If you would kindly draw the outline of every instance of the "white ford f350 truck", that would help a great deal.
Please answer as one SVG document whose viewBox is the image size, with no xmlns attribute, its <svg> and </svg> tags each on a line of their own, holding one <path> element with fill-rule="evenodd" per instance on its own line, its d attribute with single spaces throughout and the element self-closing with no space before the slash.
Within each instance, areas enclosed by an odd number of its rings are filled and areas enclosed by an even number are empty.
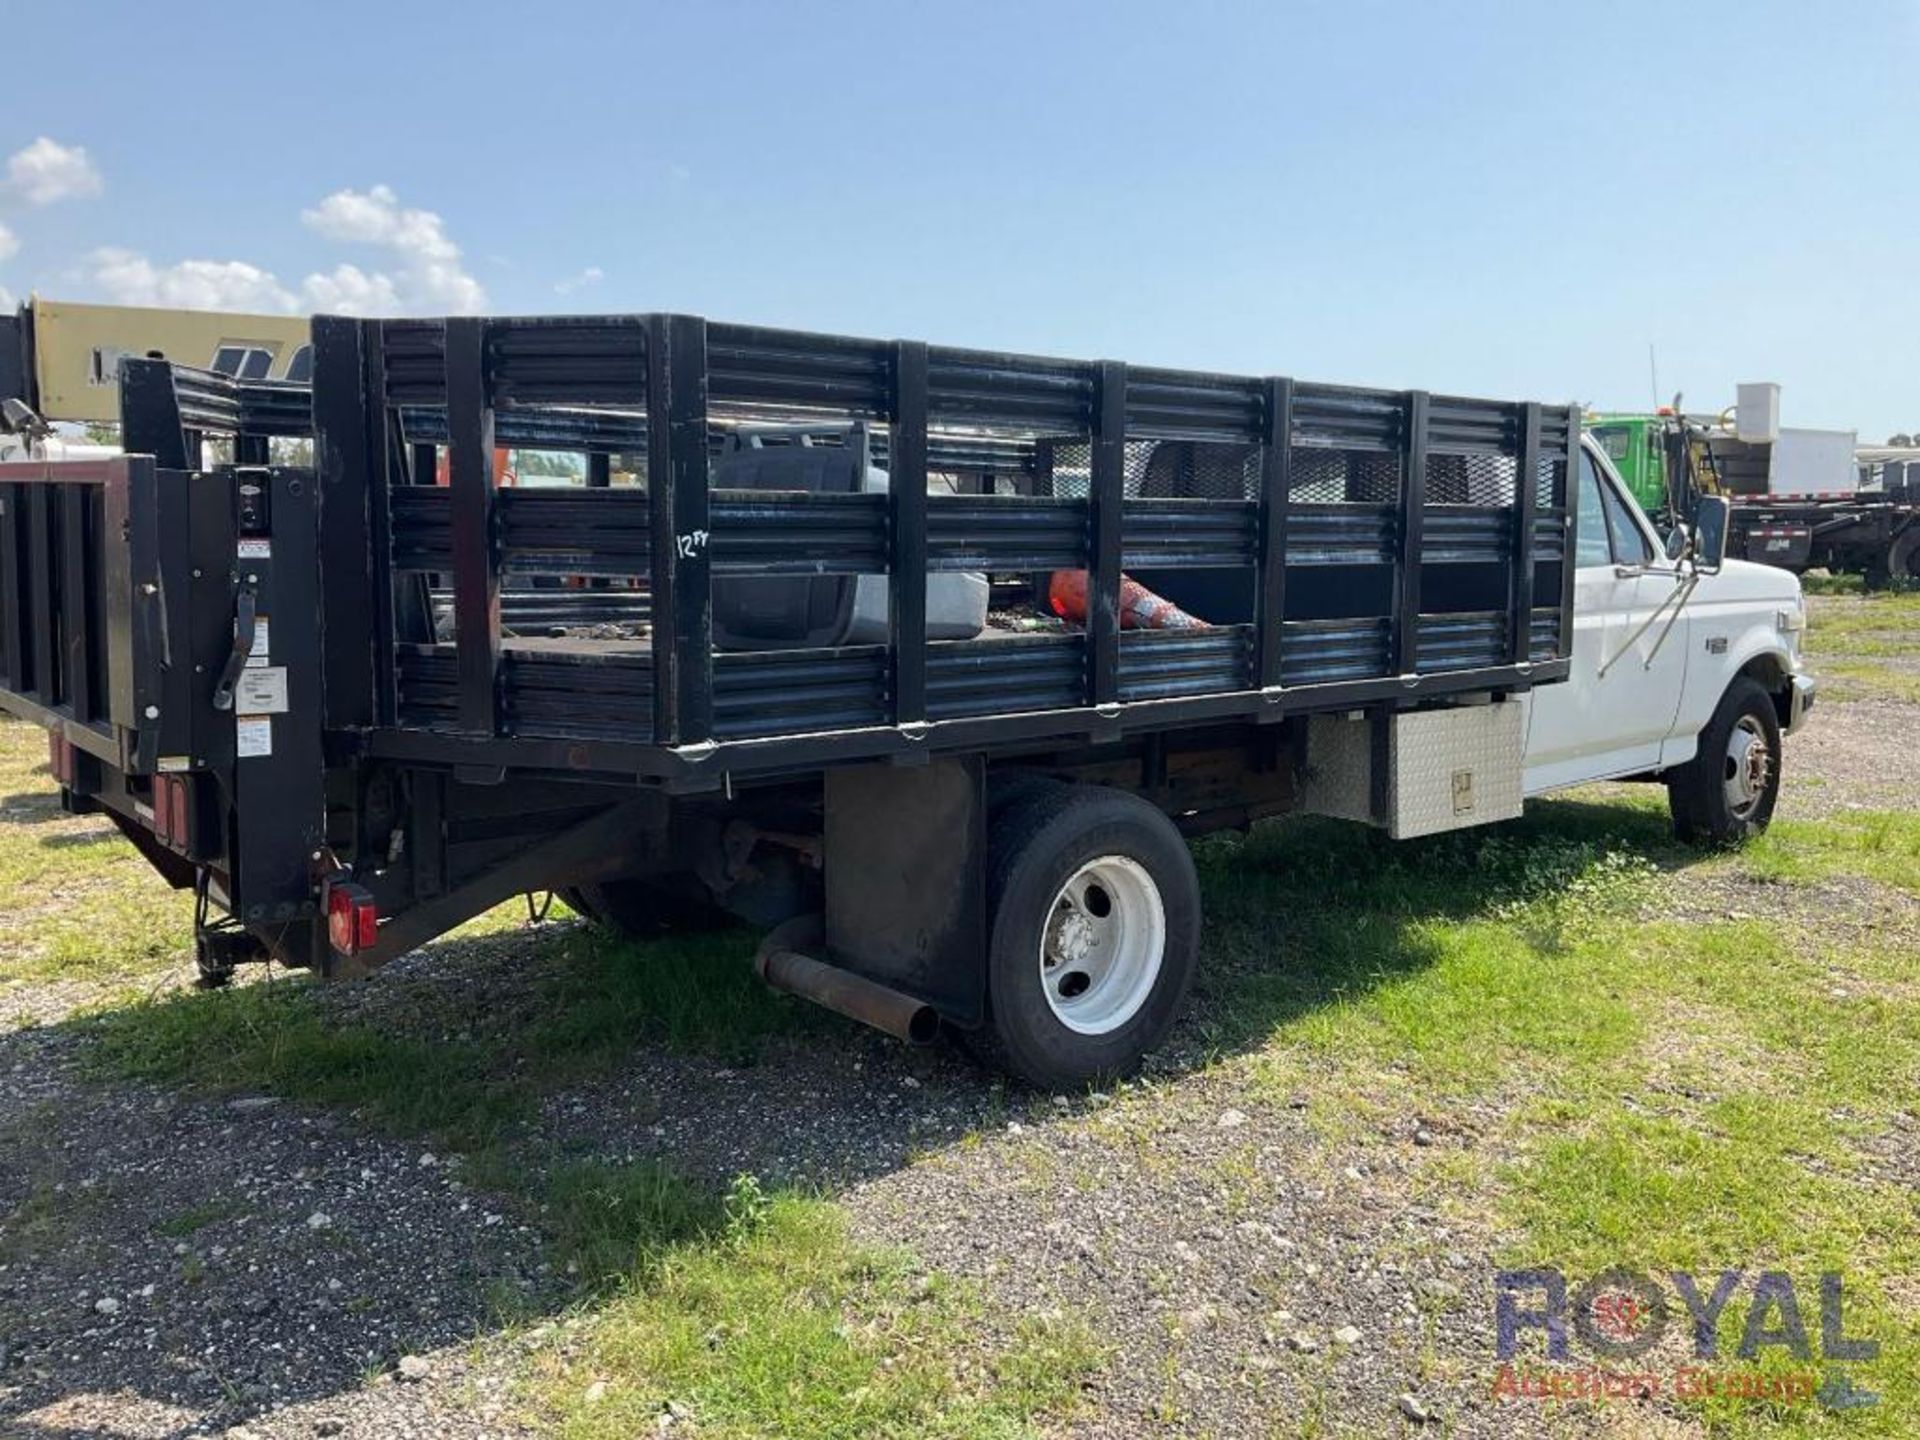
<svg viewBox="0 0 1920 1440">
<path fill-rule="evenodd" d="M 652 315 L 312 320 L 309 385 L 124 357 L 116 364 L 123 456 L 27 455 L 0 466 L 0 709 L 48 729 L 50 769 L 70 810 L 104 812 L 195 907 L 195 958 L 208 985 L 268 958 L 339 980 L 364 975 L 514 895 L 554 891 L 592 923 L 652 938 L 732 918 L 767 932 L 754 964 L 766 982 L 916 1044 L 946 1030 L 1031 1084 L 1072 1088 L 1128 1071 L 1168 1033 L 1199 963 L 1203 895 L 1186 839 L 1296 811 L 1358 820 L 1405 839 L 1515 818 L 1527 796 L 1601 779 L 1662 780 L 1683 836 L 1732 844 L 1766 826 L 1781 784 L 1781 742 L 1811 704 L 1799 583 L 1784 571 L 1726 560 L 1728 501 L 1704 495 L 1673 535 L 1657 535 L 1570 407 L 1032 356 Z M 497 481 L 502 446 L 578 454 L 582 484 L 508 489 Z M 0 370 L 8 431 L 25 437 L 47 418 Z M 1146 590 L 1198 624 L 1164 625 L 1122 598 Z M 644 624 L 600 625 L 612 596 L 643 604 Z"/>
<path fill-rule="evenodd" d="M 1731 844 L 1763 830 L 1773 811 L 1781 779 L 1781 737 L 1797 729 L 1814 703 L 1817 684 L 1800 657 L 1808 615 L 1798 577 L 1782 569 L 1724 557 L 1725 502 L 1705 502 L 1697 532 L 1659 536 L 1597 444 L 1589 437 L 1581 445 L 1576 488 L 1578 511 L 1571 674 L 1565 683 L 1530 691 L 1524 786 L 1530 796 L 1597 780 L 1659 777 L 1667 783 L 1676 830 L 1685 838 Z"/>
</svg>

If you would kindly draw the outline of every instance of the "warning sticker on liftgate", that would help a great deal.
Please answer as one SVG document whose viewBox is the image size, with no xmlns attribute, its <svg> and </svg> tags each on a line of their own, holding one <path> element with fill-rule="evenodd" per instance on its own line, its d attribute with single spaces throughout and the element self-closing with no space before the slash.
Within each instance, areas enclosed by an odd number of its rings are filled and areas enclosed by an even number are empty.
<svg viewBox="0 0 1920 1440">
<path fill-rule="evenodd" d="M 242 559 L 266 560 L 271 558 L 271 541 L 264 538 L 240 538 L 237 544 L 237 558 Z"/>
<path fill-rule="evenodd" d="M 249 716 L 286 713 L 288 709 L 287 667 L 268 666 L 244 669 L 236 681 L 234 704 L 236 711 L 243 716 Z"/>
<path fill-rule="evenodd" d="M 257 669 L 270 665 L 270 630 L 268 616 L 257 616 L 255 623 L 253 643 L 245 662 L 245 667 Z"/>
<path fill-rule="evenodd" d="M 236 757 L 249 758 L 270 756 L 272 752 L 272 722 L 269 716 L 242 716 L 236 720 Z"/>
</svg>

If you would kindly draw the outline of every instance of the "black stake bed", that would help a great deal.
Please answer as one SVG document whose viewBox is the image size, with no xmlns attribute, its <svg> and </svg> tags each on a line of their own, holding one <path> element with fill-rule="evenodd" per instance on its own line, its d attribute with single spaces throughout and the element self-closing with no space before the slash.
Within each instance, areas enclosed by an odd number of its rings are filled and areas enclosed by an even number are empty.
<svg viewBox="0 0 1920 1440">
<path fill-rule="evenodd" d="M 49 726 L 68 751 L 72 803 L 105 807 L 177 883 L 196 884 L 284 957 L 321 932 L 329 885 L 350 875 L 380 907 L 379 957 L 420 941 L 517 888 L 692 860 L 686 827 L 743 823 L 743 792 L 815 795 L 826 767 L 877 761 L 1123 754 L 1166 785 L 1170 754 L 1316 712 L 1403 708 L 1514 693 L 1565 677 L 1572 622 L 1568 459 L 1580 436 L 1576 409 L 814 335 L 659 315 L 313 322 L 312 386 L 243 382 L 150 359 L 123 362 L 123 460 L 0 466 L 0 707 Z M 740 583 L 833 584 L 886 576 L 881 640 L 816 648 L 715 648 L 715 604 Z M 1085 624 L 1061 625 L 1041 608 L 970 638 L 930 639 L 929 577 L 987 576 L 997 608 L 1032 598 L 1061 569 L 1089 576 Z M 864 446 L 854 472 L 886 480 L 842 490 L 724 487 L 741 445 Z M 1203 630 L 1127 629 L 1117 600 L 1123 573 L 1211 623 Z M 497 456 L 508 448 L 585 456 L 576 482 L 502 484 Z M 765 875 L 713 841 L 705 884 Z M 805 816 L 752 812 L 757 835 L 804 827 Z"/>
</svg>

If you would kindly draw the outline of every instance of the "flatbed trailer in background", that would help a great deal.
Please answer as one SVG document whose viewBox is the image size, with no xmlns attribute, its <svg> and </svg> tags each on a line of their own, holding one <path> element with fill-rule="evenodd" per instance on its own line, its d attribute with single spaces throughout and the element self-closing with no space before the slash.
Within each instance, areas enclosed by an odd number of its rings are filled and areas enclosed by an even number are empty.
<svg viewBox="0 0 1920 1440">
<path fill-rule="evenodd" d="M 1566 677 L 1572 632 L 1570 465 L 1581 431 L 1576 409 L 1021 356 L 647 316 L 312 322 L 312 388 L 128 359 L 121 363 L 123 458 L 0 466 L 0 708 L 46 726 L 66 804 L 106 812 L 172 883 L 197 894 L 200 968 L 210 982 L 264 957 L 334 976 L 362 974 L 517 893 L 557 889 L 593 919 L 655 934 L 729 913 L 774 929 L 758 961 L 770 981 L 914 1040 L 946 1024 L 1031 1081 L 1069 1085 L 1125 1069 L 1165 1034 L 1191 974 L 1200 902 L 1182 837 L 1305 808 L 1418 834 L 1518 813 L 1524 691 Z M 989 580 L 998 607 L 1076 569 L 1088 575 L 1085 625 L 1064 625 L 1040 608 L 976 634 L 943 628 L 956 576 Z M 586 454 L 587 485 L 497 489 L 491 457 L 502 444 Z M 1202 630 L 1132 629 L 1119 603 L 1123 572 L 1209 622 Z M 267 464 L 272 436 L 312 436 L 311 468 Z M 543 578 L 537 619 L 502 608 Z M 855 611 L 880 639 L 842 644 Z M 796 641 L 776 624 L 788 611 L 810 616 Z M 618 453 L 637 483 L 604 483 Z"/>
<path fill-rule="evenodd" d="M 1855 453 L 1856 485 L 1841 491 L 1734 495 L 1728 551 L 1732 554 L 1802 573 L 1813 568 L 1860 574 L 1871 588 L 1920 581 L 1920 458 L 1901 451 L 1866 448 Z"/>
</svg>

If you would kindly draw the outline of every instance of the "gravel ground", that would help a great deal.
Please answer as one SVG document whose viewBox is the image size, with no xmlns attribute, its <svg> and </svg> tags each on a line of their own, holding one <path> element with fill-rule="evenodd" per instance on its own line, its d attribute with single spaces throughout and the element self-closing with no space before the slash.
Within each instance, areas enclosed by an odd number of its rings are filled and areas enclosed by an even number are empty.
<svg viewBox="0 0 1920 1440">
<path fill-rule="evenodd" d="M 1846 809 L 1907 809 L 1912 803 L 1911 782 L 1904 769 L 1920 738 L 1915 726 L 1919 707 L 1887 699 L 1864 699 L 1842 703 L 1818 704 L 1803 731 L 1787 740 L 1785 786 L 1780 815 L 1819 819 Z M 1795 784 L 1809 778 L 1817 783 Z"/>
<path fill-rule="evenodd" d="M 71 1036 L 30 1028 L 1 1037 L 0 1205 L 9 1217 L 0 1246 L 0 1424 L 14 1434 L 163 1436 L 223 1429 L 245 1416 L 285 1414 L 279 1433 L 324 1433 L 357 1413 L 369 1416 L 357 1434 L 405 1433 L 376 1415 L 428 1408 L 424 1395 L 362 1391 L 362 1380 L 394 1370 L 403 1355 L 435 1356 L 421 1391 L 445 1392 L 465 1368 L 460 1346 L 488 1324 L 487 1296 L 498 1287 L 538 1294 L 545 1280 L 537 1235 L 461 1182 L 458 1166 L 421 1149 L 366 1136 L 344 1119 L 257 1096 L 195 1101 L 145 1087 L 96 1085 L 79 1077 Z M 471 1411 L 479 1434 L 492 1417 L 484 1400 Z"/>
<path fill-rule="evenodd" d="M 1183 1032 L 1138 1085 L 1076 1102 L 1037 1098 L 995 1083 L 944 1051 L 912 1052 L 848 1028 L 822 1040 L 776 1043 L 751 1071 L 647 1047 L 615 1079 L 552 1095 L 537 1128 L 544 1144 L 612 1159 L 657 1155 L 715 1181 L 744 1170 L 818 1185 L 842 1197 L 862 1238 L 911 1246 L 929 1263 L 978 1280 L 1013 1313 L 1057 1306 L 1089 1314 L 1113 1350 L 1074 1433 L 1267 1435 L 1284 1416 L 1315 1416 L 1364 1434 L 1413 1433 L 1408 1406 L 1432 1412 L 1450 1434 L 1608 1433 L 1617 1415 L 1492 1406 L 1475 1394 L 1491 1360 L 1483 1290 L 1500 1233 L 1450 1193 L 1444 1173 L 1465 1152 L 1490 1166 L 1498 1096 L 1453 1115 L 1396 1114 L 1391 1091 L 1377 1097 L 1385 1134 L 1348 1148 L 1313 1123 L 1320 1086 L 1309 1073 L 1294 1094 L 1253 1101 L 1225 1071 L 1204 1069 L 1198 1034 Z M 542 1329 L 568 1323 L 539 1238 L 501 1199 L 465 1186 L 458 1162 L 369 1134 L 350 1117 L 257 1097 L 207 1099 L 85 1078 L 79 1037 L 49 1022 L 90 996 L 63 985 L 0 1017 L 0 1434 L 42 1437 L 509 1435 L 528 1432 L 511 1392 L 527 1330 L 496 1325 L 503 1298 Z M 1863 701 L 1823 707 L 1790 749 L 1785 815 L 1894 804 L 1898 762 L 1920 737 L 1920 706 Z M 510 1012 L 528 993 L 509 943 L 451 965 L 417 956 L 334 1002 L 365 1021 Z M 1811 891 L 1839 922 L 1914 926 L 1914 905 L 1879 890 L 1858 896 Z M 1697 902 L 1724 911 L 1779 903 L 1734 887 Z M 1634 1412 L 1635 1433 L 1694 1434 L 1689 1423 Z M 1911 1135 L 1888 1138 L 1885 1168 L 1911 1177 Z"/>
</svg>

